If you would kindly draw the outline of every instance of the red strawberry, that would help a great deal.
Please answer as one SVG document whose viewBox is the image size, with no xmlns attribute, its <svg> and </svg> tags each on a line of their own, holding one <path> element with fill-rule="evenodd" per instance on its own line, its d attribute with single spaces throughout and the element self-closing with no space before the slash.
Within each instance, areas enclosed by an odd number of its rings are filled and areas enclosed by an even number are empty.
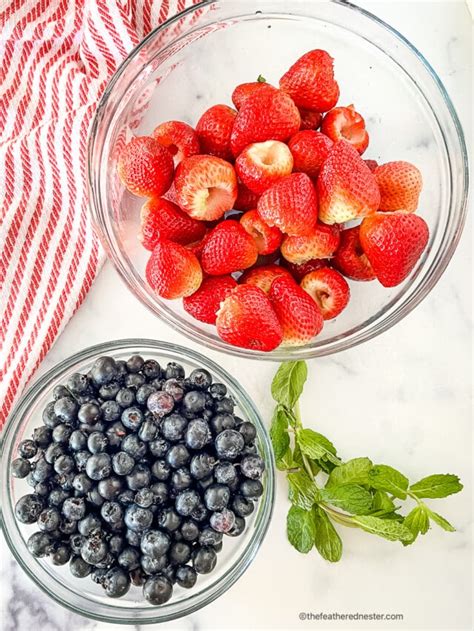
<svg viewBox="0 0 474 631">
<path fill-rule="evenodd" d="M 169 151 L 151 137 L 135 137 L 122 150 L 118 158 L 117 171 L 122 182 L 129 191 L 137 195 L 149 197 L 160 196 L 167 191 L 173 181 L 174 168 L 173 159 Z"/>
<path fill-rule="evenodd" d="M 157 243 L 148 261 L 146 268 L 146 277 L 150 286 L 160 297 L 168 299 L 175 299 L 193 294 L 199 287 L 202 281 L 202 271 L 199 262 L 194 254 L 183 245 L 161 238 Z"/>
<path fill-rule="evenodd" d="M 226 342 L 232 345 L 253 350 L 268 352 L 276 348 L 281 343 L 283 335 L 281 326 L 267 296 L 260 288 L 253 285 L 239 285 L 223 302 L 217 314 L 216 324 L 218 335 Z"/>
<path fill-rule="evenodd" d="M 300 282 L 303 278 L 305 276 L 311 272 L 323 268 L 330 266 L 330 260 L 326 259 L 312 259 L 306 263 L 298 264 L 291 263 L 282 258 L 281 262 L 284 266 L 291 274 L 296 281 Z"/>
<path fill-rule="evenodd" d="M 238 193 L 237 198 L 234 204 L 234 209 L 242 211 L 247 211 L 253 209 L 257 207 L 258 200 L 260 196 L 249 189 L 242 183 L 238 181 Z"/>
<path fill-rule="evenodd" d="M 369 281 L 376 278 L 375 274 L 369 261 L 362 249 L 359 236 L 359 226 L 340 231 L 340 244 L 332 261 L 335 267 L 347 277 L 359 281 Z"/>
<path fill-rule="evenodd" d="M 235 110 L 226 105 L 215 105 L 208 109 L 200 118 L 196 126 L 196 130 L 200 144 L 202 153 L 213 155 L 226 160 L 232 160 L 233 158 L 230 146 L 230 139 L 235 119 L 237 114 Z"/>
<path fill-rule="evenodd" d="M 234 90 L 232 94 L 232 101 L 237 110 L 239 110 L 247 98 L 257 92 L 261 93 L 266 91 L 267 92 L 273 92 L 278 89 L 263 81 L 259 81 L 240 84 Z"/>
<path fill-rule="evenodd" d="M 205 155 L 195 155 L 183 160 L 178 167 L 175 180 L 176 198 L 180 207 L 192 217 L 200 220 L 213 221 L 221 218 L 227 210 L 232 209 L 237 196 L 237 180 L 233 165 L 217 157 Z"/>
<path fill-rule="evenodd" d="M 337 107 L 328 112 L 324 117 L 321 127 L 321 131 L 329 137 L 333 141 L 345 140 L 349 143 L 361 154 L 366 150 L 369 142 L 369 137 L 365 127 L 365 122 L 363 118 L 359 113 L 355 111 L 354 106 L 352 105 L 345 107 Z"/>
<path fill-rule="evenodd" d="M 283 76 L 280 80 L 280 88 L 289 94 L 298 107 L 318 112 L 326 112 L 335 106 L 339 97 L 339 86 L 334 78 L 332 57 L 325 50 L 313 50 L 303 55 Z"/>
<path fill-rule="evenodd" d="M 238 156 L 247 145 L 268 140 L 275 140 L 286 141 L 299 129 L 301 121 L 299 111 L 290 97 L 285 93 L 279 90 L 273 91 L 259 91 L 248 96 L 241 107 L 235 119 L 231 137 L 231 148 L 234 156 Z"/>
<path fill-rule="evenodd" d="M 219 276 L 227 274 L 250 267 L 256 262 L 258 254 L 257 247 L 254 240 L 239 223 L 238 221 L 229 219 L 223 221 L 213 228 L 207 236 L 203 247 L 201 259 L 203 268 L 207 274 Z"/>
<path fill-rule="evenodd" d="M 185 245 L 203 238 L 206 232 L 206 227 L 204 223 L 191 218 L 176 205 L 162 198 L 154 198 L 147 201 L 142 208 L 141 213 L 141 224 L 139 238 L 145 248 L 149 250 L 153 250 L 159 238 L 165 238 Z"/>
<path fill-rule="evenodd" d="M 217 276 L 205 278 L 197 291 L 191 295 L 183 299 L 183 306 L 186 312 L 196 319 L 200 321 L 212 324 L 216 323 L 217 312 L 221 304 L 238 284 L 231 276 Z"/>
<path fill-rule="evenodd" d="M 291 274 L 285 269 L 278 265 L 272 264 L 264 265 L 250 269 L 245 271 L 239 279 L 239 284 L 250 284 L 258 286 L 261 289 L 267 294 L 269 293 L 271 285 L 275 279 L 284 276 L 291 279 Z"/>
<path fill-rule="evenodd" d="M 420 216 L 399 212 L 401 213 L 378 213 L 365 219 L 360 226 L 360 241 L 363 249 L 368 258 L 377 277 L 383 286 L 392 287 L 401 283 L 410 274 L 425 248 L 429 237 L 429 230 L 425 221 Z"/>
<path fill-rule="evenodd" d="M 326 160 L 322 166 L 318 177 L 317 186 L 319 201 L 319 219 L 327 224 L 342 223 L 360 217 L 364 217 L 375 212 L 379 208 L 380 194 L 375 177 L 355 149 L 348 142 L 340 141 L 333 145 Z"/>
<path fill-rule="evenodd" d="M 419 197 L 422 189 L 422 176 L 417 167 L 410 163 L 402 161 L 394 161 L 379 166 L 375 169 L 374 174 L 380 190 L 381 197 L 379 209 L 383 211 L 389 211 L 404 210 L 411 213 L 417 209 Z"/>
<path fill-rule="evenodd" d="M 266 255 L 271 254 L 279 248 L 282 241 L 282 233 L 278 228 L 268 226 L 261 218 L 256 209 L 247 212 L 240 218 L 240 222 L 243 228 L 252 236 L 254 240 L 260 255 Z"/>
<path fill-rule="evenodd" d="M 338 247 L 340 238 L 338 226 L 329 226 L 318 222 L 309 234 L 301 236 L 286 236 L 283 241 L 281 248 L 282 255 L 287 261 L 297 264 L 302 264 L 314 259 L 324 259 L 332 256 Z"/>
<path fill-rule="evenodd" d="M 246 147 L 237 158 L 235 164 L 235 168 L 238 176 L 245 186 L 252 191 L 258 194 L 262 193 L 282 177 L 291 173 L 293 168 L 293 157 L 291 152 L 287 145 L 279 141 L 271 140 L 259 143 L 254 143 Z"/>
<path fill-rule="evenodd" d="M 180 121 L 169 121 L 161 124 L 155 128 L 152 135 L 160 144 L 168 149 L 174 158 L 174 164 L 177 165 L 185 158 L 200 153 L 200 147 L 198 137 L 194 129 L 189 125 Z"/>
<path fill-rule="evenodd" d="M 281 231 L 291 235 L 301 235 L 310 233 L 316 223 L 318 214 L 318 202 L 315 188 L 311 180 L 305 173 L 294 173 L 283 178 L 262 194 L 258 202 L 257 209 L 261 217 L 268 225 L 278 227 Z"/>
<path fill-rule="evenodd" d="M 369 159 L 365 159 L 364 162 L 373 173 L 378 166 L 378 162 L 375 160 Z"/>
<path fill-rule="evenodd" d="M 274 280 L 270 288 L 269 297 L 283 331 L 282 344 L 286 346 L 298 346 L 303 345 L 311 341 L 313 337 L 319 334 L 323 327 L 324 322 L 321 312 L 313 299 L 291 278 L 281 276 Z"/>
<path fill-rule="evenodd" d="M 309 130 L 297 132 L 290 140 L 288 144 L 294 160 L 294 171 L 305 173 L 312 178 L 317 178 L 320 168 L 326 159 L 333 143 L 327 136 L 320 132 Z"/>
<path fill-rule="evenodd" d="M 322 113 L 313 111 L 300 108 L 299 109 L 301 120 L 300 130 L 315 130 L 319 128 L 322 120 Z"/>
<path fill-rule="evenodd" d="M 324 320 L 333 319 L 342 312 L 347 305 L 350 297 L 350 289 L 348 283 L 340 273 L 333 269 L 329 268 L 323 268 L 318 270 L 311 272 L 304 277 L 301 282 L 301 286 L 313 299 L 319 307 Z"/>
</svg>

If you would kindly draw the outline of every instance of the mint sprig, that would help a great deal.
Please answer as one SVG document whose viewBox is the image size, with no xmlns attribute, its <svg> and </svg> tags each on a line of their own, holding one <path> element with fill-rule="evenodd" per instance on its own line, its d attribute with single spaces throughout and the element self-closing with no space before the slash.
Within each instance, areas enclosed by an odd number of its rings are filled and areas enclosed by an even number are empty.
<svg viewBox="0 0 474 631">
<path fill-rule="evenodd" d="M 287 535 L 289 541 L 298 551 L 307 554 L 314 547 L 324 559 L 333 562 L 339 561 L 342 555 L 342 541 L 338 532 L 338 526 L 358 528 L 391 541 L 398 541 L 405 546 L 414 542 L 418 536 L 426 534 L 432 522 L 449 532 L 456 530 L 446 519 L 432 510 L 423 500 L 442 498 L 461 491 L 463 487 L 458 477 L 452 474 L 439 474 L 428 476 L 412 484 L 406 476 L 393 467 L 382 464 L 375 464 L 367 457 L 354 458 L 345 462 L 338 456 L 336 448 L 328 438 L 313 429 L 303 427 L 298 404 L 308 375 L 306 363 L 302 361 L 282 363 L 273 380 L 271 390 L 276 405 L 270 430 L 271 439 L 278 469 L 286 473 L 290 506 L 287 518 Z M 400 512 L 400 503 L 409 499 L 417 503 L 406 516 Z"/>
</svg>

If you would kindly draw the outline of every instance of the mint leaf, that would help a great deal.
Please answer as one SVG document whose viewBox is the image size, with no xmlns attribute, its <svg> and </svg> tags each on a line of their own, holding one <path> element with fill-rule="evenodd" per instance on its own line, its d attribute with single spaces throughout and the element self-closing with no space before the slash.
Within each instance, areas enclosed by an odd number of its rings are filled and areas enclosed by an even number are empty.
<svg viewBox="0 0 474 631">
<path fill-rule="evenodd" d="M 308 553 L 312 548 L 314 544 L 316 532 L 315 523 L 314 511 L 310 510 L 305 510 L 297 506 L 291 506 L 287 515 L 287 533 L 288 539 L 292 546 L 302 553 Z"/>
<path fill-rule="evenodd" d="M 429 516 L 431 520 L 432 520 L 439 526 L 446 531 L 451 532 L 455 532 L 456 530 L 447 520 L 440 515 L 428 509 Z"/>
<path fill-rule="evenodd" d="M 372 467 L 372 461 L 368 458 L 363 457 L 350 460 L 333 469 L 326 483 L 326 488 L 337 486 L 341 486 L 349 484 L 367 484 L 369 471 Z"/>
<path fill-rule="evenodd" d="M 266 83 L 266 81 L 265 77 L 264 77 L 260 74 L 257 79 L 257 82 L 262 83 Z"/>
<path fill-rule="evenodd" d="M 418 505 L 406 516 L 403 523 L 413 534 L 414 537 L 413 542 L 419 534 L 425 535 L 429 528 L 429 518 L 427 508 L 423 505 Z"/>
<path fill-rule="evenodd" d="M 276 461 L 277 468 L 281 471 L 286 471 L 290 469 L 297 468 L 300 466 L 297 462 L 295 462 L 291 447 L 288 447 L 284 454 L 280 459 Z"/>
<path fill-rule="evenodd" d="M 373 499 L 371 493 L 362 487 L 357 485 L 345 485 L 347 486 L 336 487 L 328 489 L 327 488 L 320 490 L 320 496 L 323 501 L 333 506 L 341 509 L 349 513 L 357 515 L 363 515 L 368 513 L 372 506 Z"/>
<path fill-rule="evenodd" d="M 277 407 L 274 413 L 270 429 L 270 436 L 276 461 L 278 463 L 285 454 L 290 444 L 290 440 L 288 432 L 288 420 L 285 411 L 279 407 Z"/>
<path fill-rule="evenodd" d="M 336 456 L 336 450 L 333 444 L 323 435 L 311 429 L 302 429 L 297 432 L 297 442 L 303 454 L 307 455 L 312 459 L 326 459 L 338 465 L 341 461 Z"/>
<path fill-rule="evenodd" d="M 414 493 L 418 498 L 443 498 L 462 490 L 463 486 L 460 482 L 458 476 L 451 474 L 436 474 L 424 478 L 410 486 L 410 491 Z"/>
<path fill-rule="evenodd" d="M 339 561 L 342 555 L 342 542 L 332 523 L 326 513 L 319 507 L 314 507 L 315 531 L 314 545 L 323 558 L 331 562 L 335 562 Z"/>
<path fill-rule="evenodd" d="M 391 541 L 399 541 L 403 543 L 410 543 L 413 539 L 413 533 L 402 523 L 395 520 L 382 519 L 378 517 L 370 516 L 357 516 L 352 518 L 352 522 L 355 523 L 364 530 L 368 532 L 379 536 Z"/>
<path fill-rule="evenodd" d="M 391 494 L 400 499 L 406 499 L 409 482 L 405 476 L 395 469 L 387 465 L 376 465 L 369 471 L 369 483 L 373 488 L 386 491 Z"/>
<path fill-rule="evenodd" d="M 276 401 L 290 409 L 294 407 L 302 392 L 307 378 L 307 367 L 305 361 L 289 361 L 281 364 L 273 380 L 271 387 L 272 396 Z"/>
<path fill-rule="evenodd" d="M 395 510 L 395 505 L 391 499 L 390 499 L 385 491 L 377 490 L 373 497 L 373 501 L 372 508 L 374 511 L 378 511 L 391 512 Z"/>
<path fill-rule="evenodd" d="M 313 480 L 308 475 L 305 471 L 300 471 L 302 472 L 290 473 L 287 476 L 289 487 L 289 500 L 295 505 L 308 510 L 310 509 L 318 498 L 318 490 Z"/>
</svg>

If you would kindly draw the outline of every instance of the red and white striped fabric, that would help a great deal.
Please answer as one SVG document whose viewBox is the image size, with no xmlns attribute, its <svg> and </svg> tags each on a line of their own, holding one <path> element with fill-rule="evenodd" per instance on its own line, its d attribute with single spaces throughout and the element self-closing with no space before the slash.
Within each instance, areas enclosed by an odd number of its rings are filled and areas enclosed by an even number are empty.
<svg viewBox="0 0 474 631">
<path fill-rule="evenodd" d="M 145 35 L 163 21 L 199 0 L 0 0 L 0 216 L 0 427 L 5 422 L 13 404 L 35 369 L 86 295 L 99 269 L 103 256 L 89 219 L 86 194 L 86 146 L 89 127 L 97 104 L 110 76 L 122 60 Z"/>
</svg>

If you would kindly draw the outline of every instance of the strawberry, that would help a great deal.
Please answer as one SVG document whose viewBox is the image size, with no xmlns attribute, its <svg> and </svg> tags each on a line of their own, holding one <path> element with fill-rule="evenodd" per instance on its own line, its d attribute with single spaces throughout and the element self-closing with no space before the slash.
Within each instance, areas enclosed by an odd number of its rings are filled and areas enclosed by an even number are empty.
<svg viewBox="0 0 474 631">
<path fill-rule="evenodd" d="M 417 215 L 399 212 L 400 213 L 378 213 L 363 220 L 360 229 L 360 240 L 363 250 L 367 256 L 378 279 L 384 287 L 392 287 L 401 283 L 410 274 L 425 248 L 429 237 L 429 230 L 425 221 Z"/>
<path fill-rule="evenodd" d="M 414 212 L 418 206 L 418 201 L 422 188 L 422 176 L 417 167 L 410 163 L 402 161 L 394 161 L 379 166 L 375 169 L 374 174 L 380 190 L 381 197 L 379 210 L 388 211 L 404 210 L 408 212 Z"/>
<path fill-rule="evenodd" d="M 286 236 L 281 246 L 281 255 L 288 261 L 299 265 L 307 262 L 313 259 L 319 259 L 331 257 L 338 247 L 340 239 L 338 226 L 329 226 L 318 222 L 311 232 L 306 235 L 298 236 Z"/>
<path fill-rule="evenodd" d="M 232 94 L 232 101 L 236 109 L 239 110 L 247 98 L 257 92 L 261 93 L 264 92 L 273 92 L 278 89 L 269 84 L 264 80 L 257 80 L 259 81 L 240 84 L 235 88 Z"/>
<path fill-rule="evenodd" d="M 200 153 L 200 147 L 198 137 L 194 129 L 189 125 L 180 121 L 168 121 L 157 126 L 153 132 L 152 137 L 159 142 L 162 146 L 166 147 L 173 157 L 175 166 L 176 166 L 185 158 Z"/>
<path fill-rule="evenodd" d="M 233 165 L 218 157 L 205 155 L 195 155 L 183 160 L 178 167 L 175 179 L 176 199 L 180 207 L 192 217 L 200 220 L 213 221 L 221 218 L 227 210 L 232 209 L 237 196 L 237 180 Z"/>
<path fill-rule="evenodd" d="M 257 247 L 253 238 L 240 224 L 238 221 L 229 219 L 221 222 L 207 235 L 202 251 L 201 260 L 203 269 L 207 274 L 219 276 L 227 274 L 250 267 L 256 262 L 258 254 Z"/>
<path fill-rule="evenodd" d="M 283 178 L 262 194 L 258 202 L 257 210 L 264 222 L 271 226 L 276 226 L 283 232 L 290 235 L 299 235 L 308 234 L 316 224 L 318 213 L 318 202 L 315 188 L 311 180 L 305 173 L 294 173 Z"/>
<path fill-rule="evenodd" d="M 283 258 L 281 262 L 284 266 L 291 274 L 296 281 L 300 282 L 303 278 L 305 276 L 311 272 L 322 268 L 330 265 L 330 259 L 312 259 L 304 263 L 300 264 L 291 263 Z"/>
<path fill-rule="evenodd" d="M 268 140 L 286 141 L 299 130 L 301 121 L 299 111 L 290 97 L 285 93 L 279 90 L 272 91 L 258 91 L 248 96 L 242 105 L 236 116 L 231 136 L 231 148 L 234 156 L 237 157 L 247 145 Z"/>
<path fill-rule="evenodd" d="M 349 302 L 350 294 L 350 289 L 348 283 L 340 273 L 333 269 L 329 268 L 322 268 L 306 275 L 301 282 L 301 286 L 313 299 L 319 307 L 324 320 L 333 319 L 342 312 Z"/>
<path fill-rule="evenodd" d="M 186 312 L 196 319 L 200 321 L 212 324 L 216 323 L 217 312 L 221 304 L 238 284 L 231 276 L 217 276 L 205 278 L 198 290 L 188 297 L 183 298 L 183 306 Z"/>
<path fill-rule="evenodd" d="M 321 131 L 334 142 L 344 140 L 349 143 L 361 154 L 366 150 L 369 142 L 369 137 L 365 127 L 365 122 L 363 118 L 359 113 L 355 111 L 354 106 L 351 105 L 346 107 L 337 107 L 328 112 L 323 119 L 321 127 Z"/>
<path fill-rule="evenodd" d="M 326 160 L 322 166 L 317 181 L 317 186 L 319 201 L 319 219 L 327 224 L 342 223 L 360 217 L 364 217 L 375 212 L 379 208 L 380 194 L 375 177 L 355 149 L 348 142 L 340 141 L 333 145 Z"/>
<path fill-rule="evenodd" d="M 260 255 L 266 255 L 271 254 L 279 248 L 282 241 L 282 233 L 278 228 L 268 226 L 261 218 L 256 209 L 245 213 L 240 219 L 240 223 L 245 230 L 252 236 L 254 240 Z"/>
<path fill-rule="evenodd" d="M 276 348 L 281 343 L 283 335 L 282 329 L 268 297 L 258 286 L 250 285 L 240 285 L 224 300 L 217 314 L 216 324 L 218 335 L 226 342 L 232 345 L 253 350 L 268 352 Z"/>
<path fill-rule="evenodd" d="M 202 153 L 213 155 L 226 160 L 232 160 L 233 158 L 230 146 L 230 139 L 235 119 L 237 114 L 235 110 L 226 105 L 215 105 L 204 112 L 196 125 L 196 129 Z"/>
<path fill-rule="evenodd" d="M 117 170 L 121 181 L 131 193 L 147 197 L 160 196 L 167 191 L 173 181 L 174 168 L 173 159 L 169 151 L 151 137 L 135 137 L 121 151 L 118 159 Z"/>
<path fill-rule="evenodd" d="M 369 159 L 365 159 L 364 162 L 373 173 L 375 170 L 378 166 L 378 162 L 375 160 Z"/>
<path fill-rule="evenodd" d="M 254 143 L 248 146 L 240 153 L 235 162 L 235 168 L 238 176 L 245 186 L 252 191 L 258 194 L 262 193 L 282 177 L 291 173 L 293 168 L 293 157 L 291 152 L 287 145 L 279 141 L 269 140 L 264 142 Z"/>
<path fill-rule="evenodd" d="M 184 246 L 163 238 L 159 238 L 146 266 L 146 278 L 150 286 L 158 296 L 168 299 L 175 299 L 193 294 L 200 287 L 202 280 L 202 271 L 199 262 L 194 254 Z"/>
<path fill-rule="evenodd" d="M 319 128 L 322 120 L 322 113 L 313 111 L 300 108 L 299 109 L 301 120 L 300 130 L 315 130 Z"/>
<path fill-rule="evenodd" d="M 279 84 L 281 89 L 289 94 L 298 107 L 318 112 L 326 112 L 335 106 L 339 97 L 339 86 L 334 78 L 332 57 L 325 50 L 313 50 L 300 57 L 282 77 Z"/>
<path fill-rule="evenodd" d="M 300 346 L 309 342 L 322 330 L 324 322 L 321 312 L 313 299 L 291 278 L 280 276 L 273 281 L 269 294 L 270 301 L 275 311 L 283 332 L 282 344 L 286 346 Z"/>
<path fill-rule="evenodd" d="M 354 280 L 363 281 L 369 281 L 376 278 L 375 274 L 369 261 L 361 246 L 359 234 L 359 226 L 355 226 L 344 230 L 340 232 L 340 244 L 332 261 L 335 267 L 345 276 Z"/>
<path fill-rule="evenodd" d="M 239 284 L 250 284 L 258 286 L 261 289 L 267 294 L 269 293 L 271 285 L 275 279 L 284 276 L 291 279 L 291 274 L 285 269 L 278 265 L 272 264 L 264 265 L 246 270 L 239 279 Z"/>
<path fill-rule="evenodd" d="M 305 173 L 312 178 L 317 178 L 320 168 L 326 159 L 333 142 L 323 133 L 311 130 L 297 132 L 290 140 L 288 145 L 294 160 L 294 171 Z"/>
<path fill-rule="evenodd" d="M 253 209 L 257 207 L 258 200 L 260 196 L 249 189 L 242 183 L 238 181 L 238 191 L 237 198 L 234 204 L 234 209 L 242 211 L 247 211 Z"/>
<path fill-rule="evenodd" d="M 153 250 L 159 238 L 165 238 L 185 245 L 201 239 L 206 232 L 206 228 L 205 224 L 192 218 L 181 210 L 177 205 L 162 198 L 152 198 L 145 203 L 141 211 L 141 224 L 139 238 L 145 248 L 149 250 Z"/>
</svg>

